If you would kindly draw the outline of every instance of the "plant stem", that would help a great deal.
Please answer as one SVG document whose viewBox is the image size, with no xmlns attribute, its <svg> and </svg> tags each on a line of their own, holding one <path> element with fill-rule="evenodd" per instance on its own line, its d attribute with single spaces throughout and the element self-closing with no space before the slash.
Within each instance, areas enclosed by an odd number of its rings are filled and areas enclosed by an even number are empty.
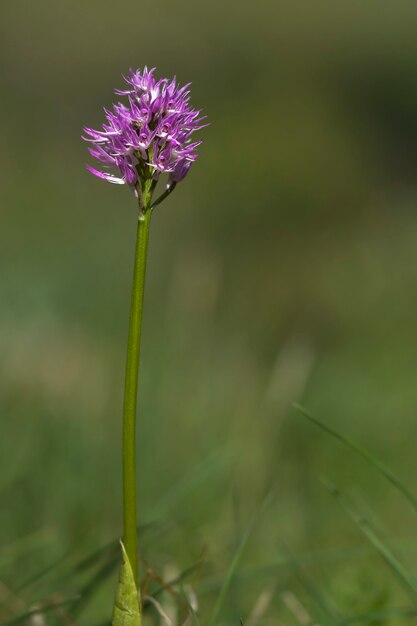
<svg viewBox="0 0 417 626">
<path fill-rule="evenodd" d="M 151 211 L 148 207 L 144 212 L 140 212 L 138 223 L 132 289 L 125 380 L 123 418 L 123 500 L 124 520 L 123 541 L 132 569 L 135 581 L 138 587 L 137 515 L 136 504 L 136 414 L 140 351 L 143 306 L 146 264 Z"/>
</svg>

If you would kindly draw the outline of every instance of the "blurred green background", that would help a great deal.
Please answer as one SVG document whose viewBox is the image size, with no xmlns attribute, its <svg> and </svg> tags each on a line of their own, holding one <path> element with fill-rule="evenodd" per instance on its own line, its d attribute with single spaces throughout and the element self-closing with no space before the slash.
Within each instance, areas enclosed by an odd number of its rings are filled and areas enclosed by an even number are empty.
<svg viewBox="0 0 417 626">
<path fill-rule="evenodd" d="M 10 599 L 10 593 L 62 555 L 82 556 L 119 536 L 121 527 L 120 466 L 122 393 L 136 209 L 128 190 L 96 180 L 84 169 L 89 157 L 80 136 L 83 125 L 97 127 L 128 67 L 156 66 L 158 75 L 176 75 L 181 84 L 193 80 L 192 102 L 210 117 L 199 159 L 187 179 L 155 213 L 152 226 L 145 312 L 138 442 L 140 518 L 157 526 L 143 537 L 143 556 L 161 577 L 170 568 L 182 570 L 202 558 L 205 564 L 191 581 L 207 611 L 249 520 L 272 485 L 277 495 L 254 530 L 225 611 L 223 624 L 235 624 L 250 611 L 259 594 L 274 582 L 276 590 L 263 623 L 298 623 L 285 602 L 283 591 L 314 605 L 291 567 L 276 567 L 284 548 L 294 555 L 311 554 L 304 574 L 331 595 L 340 612 L 358 612 L 403 601 L 401 588 L 319 480 L 323 474 L 351 495 L 399 547 L 410 569 L 416 564 L 415 519 L 406 502 L 368 465 L 301 418 L 290 406 L 297 400 L 331 426 L 357 439 L 414 488 L 417 430 L 417 211 L 417 6 L 414 0 L 351 2 L 268 0 L 253 2 L 175 2 L 7 0 L 0 7 L 1 116 L 0 343 L 0 603 Z M 13 606 L 2 613 L 5 620 L 49 594 L 76 595 L 77 584 L 52 576 L 13 596 Z M 96 626 L 109 615 L 116 575 L 113 571 L 76 618 L 78 623 Z"/>
</svg>

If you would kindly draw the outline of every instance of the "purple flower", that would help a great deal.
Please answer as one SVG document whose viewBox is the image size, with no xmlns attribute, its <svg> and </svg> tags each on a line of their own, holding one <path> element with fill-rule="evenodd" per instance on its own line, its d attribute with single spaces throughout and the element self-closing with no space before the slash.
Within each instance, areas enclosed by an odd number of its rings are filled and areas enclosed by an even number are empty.
<svg viewBox="0 0 417 626">
<path fill-rule="evenodd" d="M 164 78 L 156 80 L 153 69 L 149 70 L 145 67 L 143 71 L 131 69 L 129 75 L 124 78 L 127 84 L 127 89 L 114 91 L 117 95 L 127 96 L 127 102 L 114 104 L 112 110 L 104 109 L 106 120 L 101 130 L 85 128 L 83 139 L 91 143 L 90 154 L 102 164 L 105 172 L 87 165 L 89 171 L 98 177 L 112 183 L 129 185 L 135 193 L 142 209 L 147 208 L 161 172 L 169 175 L 168 188 L 173 189 L 176 183 L 184 178 L 198 155 L 196 149 L 202 141 L 192 142 L 193 133 L 207 125 L 200 111 L 193 109 L 190 104 L 189 84 L 182 87 L 178 85 L 175 78 L 171 80 Z M 117 175 L 107 171 L 108 168 L 117 170 Z"/>
</svg>

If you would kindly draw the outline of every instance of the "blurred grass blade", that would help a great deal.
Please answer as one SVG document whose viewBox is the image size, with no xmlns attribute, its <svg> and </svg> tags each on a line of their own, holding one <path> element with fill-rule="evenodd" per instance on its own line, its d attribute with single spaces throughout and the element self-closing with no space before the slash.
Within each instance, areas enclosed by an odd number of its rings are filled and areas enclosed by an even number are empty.
<svg viewBox="0 0 417 626">
<path fill-rule="evenodd" d="M 374 547 L 386 563 L 397 579 L 417 607 L 417 587 L 414 578 L 407 571 L 392 553 L 388 546 L 380 539 L 369 521 L 364 516 L 359 514 L 343 495 L 340 490 L 327 480 L 322 480 L 323 483 L 334 497 L 338 500 L 342 507 Z"/>
<path fill-rule="evenodd" d="M 57 568 L 68 559 L 70 552 L 67 552 L 54 561 L 43 568 L 39 570 L 11 590 L 10 595 L 0 602 L 0 610 L 5 606 L 12 602 L 14 597 L 18 595 L 23 591 L 38 583 L 46 576 Z"/>
<path fill-rule="evenodd" d="M 344 618 L 339 622 L 339 626 L 348 626 L 356 624 L 362 625 L 367 623 L 378 624 L 389 624 L 386 620 L 390 618 L 399 619 L 407 617 L 415 617 L 417 614 L 417 609 L 412 607 L 389 607 L 387 608 L 381 609 Z"/>
<path fill-rule="evenodd" d="M 182 571 L 174 578 L 159 586 L 156 590 L 152 592 L 152 597 L 156 598 L 167 589 L 174 587 L 176 585 L 181 584 L 192 574 L 197 571 L 202 566 L 202 561 L 198 561 Z"/>
<path fill-rule="evenodd" d="M 333 564 L 348 559 L 353 560 L 362 559 L 368 556 L 373 551 L 372 546 L 362 545 L 349 548 L 333 548 L 316 552 L 308 552 L 297 555 L 293 555 L 292 560 L 301 565 Z M 250 566 L 243 568 L 235 576 L 240 580 L 248 580 L 254 578 L 275 576 L 278 572 L 287 571 L 291 566 L 291 561 L 287 558 L 281 558 L 276 560 L 262 565 Z M 199 593 L 202 594 L 210 593 L 220 588 L 221 583 L 218 575 L 204 579 L 199 586 Z"/>
<path fill-rule="evenodd" d="M 13 594 L 18 594 L 37 584 L 51 572 L 55 572 L 55 583 L 57 580 L 61 583 L 73 578 L 84 571 L 96 565 L 99 560 L 104 557 L 108 558 L 115 554 L 118 544 L 117 540 L 114 539 L 80 559 L 75 560 L 74 550 L 68 551 L 49 564 L 21 582 L 19 585 L 13 588 Z M 63 564 L 67 564 L 66 570 L 58 575 L 57 572 Z M 149 525 L 145 525 L 140 527 L 141 532 L 148 529 Z M 0 603 L 0 608 L 2 607 L 4 603 Z"/>
<path fill-rule="evenodd" d="M 210 620 L 209 621 L 208 626 L 216 626 L 232 582 L 238 566 L 240 562 L 249 539 L 253 532 L 254 528 L 262 513 L 270 502 L 271 498 L 271 494 L 268 494 L 264 501 L 257 512 L 252 518 L 242 538 L 225 578 L 222 586 Z"/>
<path fill-rule="evenodd" d="M 14 626 L 23 622 L 27 622 L 29 620 L 38 616 L 42 616 L 56 609 L 64 607 L 73 603 L 75 599 L 71 598 L 63 601 L 51 603 L 44 606 L 33 609 L 19 615 L 6 622 L 2 623 L 2 626 Z"/>
<path fill-rule="evenodd" d="M 268 586 L 261 591 L 252 609 L 247 618 L 246 622 L 246 626 L 257 626 L 267 613 L 273 600 L 276 590 L 276 583 L 274 580 L 273 583 Z"/>
<path fill-rule="evenodd" d="M 74 615 L 78 615 L 83 609 L 86 604 L 94 594 L 100 587 L 101 583 L 116 569 L 119 561 L 119 556 L 117 555 L 111 558 L 101 566 L 91 579 L 81 588 L 78 598 L 70 609 Z"/>
<path fill-rule="evenodd" d="M 24 536 L 5 546 L 0 549 L 0 568 L 7 567 L 9 568 L 16 560 L 22 557 L 28 558 L 29 552 L 38 550 L 48 544 L 51 540 L 48 529 L 41 529 Z"/>
<path fill-rule="evenodd" d="M 184 589 L 181 584 L 181 594 L 187 606 L 194 624 L 194 626 L 201 626 L 201 624 L 196 611 L 189 599 Z M 184 623 L 187 623 L 187 619 L 186 622 Z"/>
<path fill-rule="evenodd" d="M 291 555 L 287 548 L 283 549 L 287 562 L 291 568 L 297 579 L 306 592 L 312 599 L 320 614 L 321 615 L 314 616 L 318 622 L 324 626 L 332 626 L 340 621 L 340 615 L 332 599 L 326 596 L 324 592 L 320 588 L 312 579 L 305 574 L 296 558 Z"/>
<path fill-rule="evenodd" d="M 194 622 L 195 626 L 201 626 L 198 616 L 195 610 L 189 602 L 189 609 Z"/>
<path fill-rule="evenodd" d="M 334 430 L 320 421 L 305 409 L 301 406 L 295 403 L 293 407 L 313 424 L 336 439 L 355 452 L 377 469 L 408 501 L 417 514 L 417 499 L 400 479 L 384 464 L 377 458 L 350 438 Z"/>
<path fill-rule="evenodd" d="M 149 518 L 162 518 L 170 513 L 173 507 L 212 475 L 220 470 L 225 465 L 226 461 L 224 451 L 220 450 L 213 453 L 194 466 L 192 470 L 175 483 L 159 500 L 153 507 Z"/>
</svg>

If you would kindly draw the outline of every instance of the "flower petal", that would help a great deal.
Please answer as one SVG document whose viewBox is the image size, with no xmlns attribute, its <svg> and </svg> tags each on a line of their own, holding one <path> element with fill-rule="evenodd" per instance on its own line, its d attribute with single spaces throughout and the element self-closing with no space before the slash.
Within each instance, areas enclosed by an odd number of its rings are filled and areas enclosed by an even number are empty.
<svg viewBox="0 0 417 626">
<path fill-rule="evenodd" d="M 106 180 L 108 182 L 116 184 L 125 184 L 125 181 L 121 178 L 119 178 L 109 173 L 102 172 L 97 170 L 91 166 L 87 165 L 87 169 L 94 175 L 99 178 Z"/>
</svg>

